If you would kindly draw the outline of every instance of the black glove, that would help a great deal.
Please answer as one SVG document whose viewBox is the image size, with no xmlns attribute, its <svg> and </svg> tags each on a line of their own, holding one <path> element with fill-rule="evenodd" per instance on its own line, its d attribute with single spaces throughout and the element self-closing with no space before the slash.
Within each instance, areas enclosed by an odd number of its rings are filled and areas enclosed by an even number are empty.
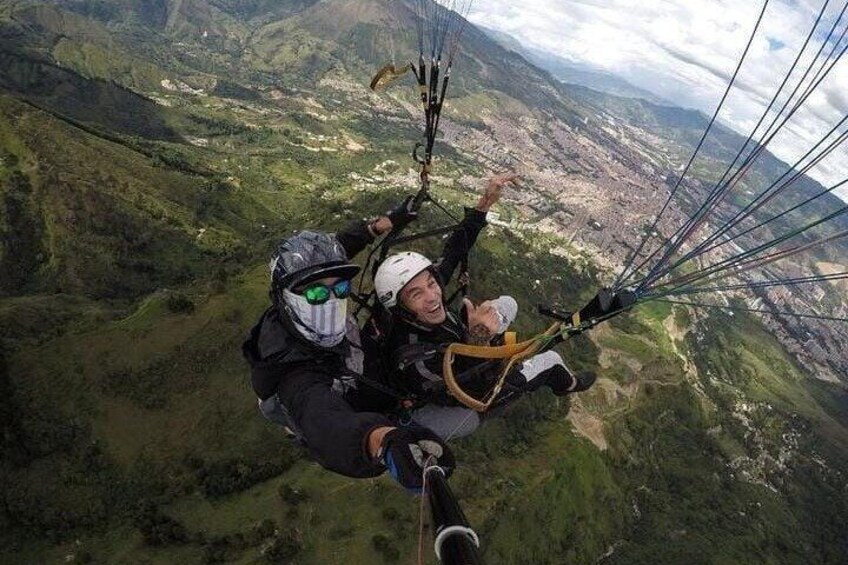
<svg viewBox="0 0 848 565">
<path fill-rule="evenodd" d="M 598 293 L 579 313 L 581 320 L 586 321 L 603 317 L 620 311 L 629 309 L 634 305 L 638 298 L 634 292 L 625 289 L 615 292 L 606 288 L 602 288 Z"/>
<path fill-rule="evenodd" d="M 415 196 L 409 196 L 387 213 L 386 214 L 392 224 L 392 230 L 396 232 L 405 227 L 413 221 L 417 219 L 418 215 L 418 211 L 414 209 Z"/>
<path fill-rule="evenodd" d="M 381 449 L 382 457 L 388 471 L 396 481 L 409 490 L 416 492 L 420 492 L 423 486 L 423 471 L 425 466 L 437 465 L 443 469 L 448 477 L 455 466 L 455 459 L 450 449 L 438 435 L 426 428 L 418 426 L 409 426 L 396 428 L 386 434 L 383 440 Z"/>
</svg>

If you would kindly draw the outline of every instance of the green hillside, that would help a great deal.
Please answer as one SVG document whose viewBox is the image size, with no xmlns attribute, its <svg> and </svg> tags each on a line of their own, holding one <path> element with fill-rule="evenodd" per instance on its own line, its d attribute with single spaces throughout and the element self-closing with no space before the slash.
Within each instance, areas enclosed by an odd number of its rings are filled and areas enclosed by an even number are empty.
<svg viewBox="0 0 848 565">
<path fill-rule="evenodd" d="M 409 2 L 225 0 L 65 1 L 1 0 L 0 5 L 0 435 L 0 563 L 409 563 L 417 556 L 420 504 L 388 479 L 350 480 L 322 470 L 259 415 L 239 347 L 267 303 L 267 258 L 281 236 L 301 228 L 337 229 L 351 219 L 380 214 L 416 187 L 409 151 L 421 134 L 414 89 L 397 89 L 379 96 L 366 90 L 371 72 L 414 39 L 402 29 L 413 16 Z M 483 553 L 489 563 L 843 563 L 848 547 L 842 526 L 848 517 L 848 397 L 843 387 L 812 379 L 755 317 L 706 316 L 664 305 L 645 308 L 561 346 L 570 366 L 598 371 L 598 385 L 570 400 L 539 392 L 491 418 L 476 435 L 454 442 L 460 465 L 451 483 L 483 541 Z M 517 326 L 524 335 L 546 324 L 532 310 L 540 302 L 572 309 L 588 300 L 608 277 L 591 258 L 553 235 L 488 226 L 471 260 L 474 297 L 511 293 L 522 307 Z M 482 112 L 493 112 L 507 119 L 555 117 L 590 136 L 601 117 L 593 104 L 471 28 L 460 52 L 448 114 L 455 123 L 483 130 Z M 440 141 L 433 185 L 437 199 L 455 214 L 476 199 L 467 176 L 482 177 L 488 165 Z M 686 154 L 700 118 L 609 101 L 607 111 L 669 134 L 677 153 Z M 421 229 L 441 225 L 446 219 L 431 206 L 418 222 Z M 518 206 L 502 205 L 502 217 L 522 217 Z M 430 239 L 419 249 L 435 255 L 441 242 Z M 598 145 L 615 142 L 598 130 Z"/>
</svg>

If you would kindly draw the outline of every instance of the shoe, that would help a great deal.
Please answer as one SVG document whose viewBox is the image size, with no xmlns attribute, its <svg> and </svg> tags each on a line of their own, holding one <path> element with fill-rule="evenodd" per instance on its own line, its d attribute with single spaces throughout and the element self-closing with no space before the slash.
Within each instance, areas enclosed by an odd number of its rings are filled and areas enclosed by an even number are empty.
<svg viewBox="0 0 848 565">
<path fill-rule="evenodd" d="M 514 379 L 519 388 L 525 392 L 531 392 L 537 390 L 543 386 L 549 387 L 555 395 L 562 396 L 572 393 L 586 390 L 592 386 L 596 379 L 596 374 L 589 372 L 584 372 L 573 374 L 565 365 L 559 354 L 554 351 L 548 351 L 537 355 L 525 361 L 515 376 Z"/>
<path fill-rule="evenodd" d="M 576 383 L 568 392 L 569 393 L 581 392 L 589 389 L 595 382 L 597 377 L 595 373 L 590 371 L 583 371 L 572 376 Z"/>
<path fill-rule="evenodd" d="M 554 395 L 559 396 L 564 396 L 573 393 L 585 391 L 591 387 L 597 379 L 595 373 L 586 371 L 573 374 L 565 366 L 555 366 L 539 376 L 544 378 L 544 384 L 550 388 Z"/>
</svg>

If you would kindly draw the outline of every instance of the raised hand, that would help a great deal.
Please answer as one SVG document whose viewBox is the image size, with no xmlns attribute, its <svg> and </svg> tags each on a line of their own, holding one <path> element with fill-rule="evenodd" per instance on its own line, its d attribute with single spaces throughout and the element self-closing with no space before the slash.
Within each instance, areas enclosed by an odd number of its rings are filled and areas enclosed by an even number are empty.
<svg viewBox="0 0 848 565">
<path fill-rule="evenodd" d="M 498 202 L 501 197 L 502 190 L 505 185 L 510 184 L 516 186 L 520 177 L 514 172 L 496 175 L 489 180 L 483 194 L 480 198 L 476 207 L 479 211 L 487 212 L 494 204 Z"/>
</svg>

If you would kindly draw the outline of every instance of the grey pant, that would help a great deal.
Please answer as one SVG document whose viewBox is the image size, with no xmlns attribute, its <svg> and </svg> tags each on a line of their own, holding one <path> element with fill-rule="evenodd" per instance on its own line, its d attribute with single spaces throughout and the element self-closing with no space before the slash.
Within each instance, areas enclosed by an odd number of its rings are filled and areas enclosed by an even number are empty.
<svg viewBox="0 0 848 565">
<path fill-rule="evenodd" d="M 455 406 L 442 406 L 429 404 L 415 410 L 412 414 L 412 420 L 416 423 L 429 429 L 446 441 L 468 435 L 475 431 L 480 425 L 480 415 L 475 411 L 468 408 Z"/>
</svg>

